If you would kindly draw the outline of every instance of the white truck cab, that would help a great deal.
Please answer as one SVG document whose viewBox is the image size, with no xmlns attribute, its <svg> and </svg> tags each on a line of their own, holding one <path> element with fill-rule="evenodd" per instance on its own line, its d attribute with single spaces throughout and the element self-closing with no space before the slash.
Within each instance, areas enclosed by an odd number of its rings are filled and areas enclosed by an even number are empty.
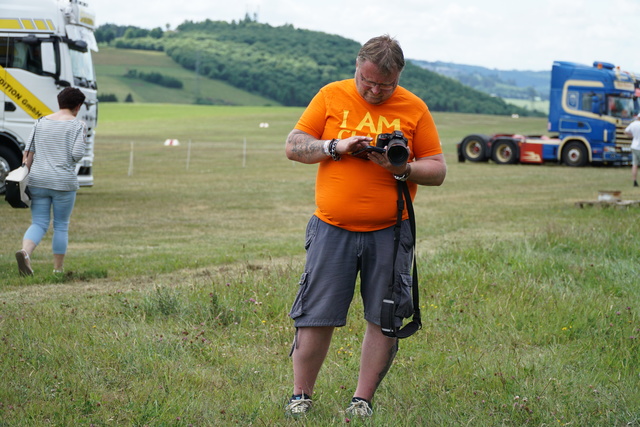
<svg viewBox="0 0 640 427">
<path fill-rule="evenodd" d="M 97 85 L 90 52 L 99 50 L 94 36 L 95 18 L 87 4 L 78 0 L 0 0 L 0 193 L 4 193 L 4 181 L 9 171 L 19 166 L 33 123 L 40 117 L 58 110 L 57 95 L 64 87 L 72 86 L 82 90 L 87 99 L 77 116 L 87 124 L 87 150 L 77 169 L 80 186 L 93 186 L 93 152 L 95 132 L 97 121 Z"/>
</svg>

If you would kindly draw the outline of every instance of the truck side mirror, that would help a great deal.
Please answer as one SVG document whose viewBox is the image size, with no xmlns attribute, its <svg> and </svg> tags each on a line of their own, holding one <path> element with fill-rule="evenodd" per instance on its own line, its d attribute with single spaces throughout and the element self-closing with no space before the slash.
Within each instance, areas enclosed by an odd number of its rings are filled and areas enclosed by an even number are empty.
<svg viewBox="0 0 640 427">
<path fill-rule="evenodd" d="M 601 109 L 600 99 L 596 96 L 593 96 L 592 99 L 592 103 L 591 105 L 592 109 L 592 113 L 601 115 L 602 114 Z"/>
<path fill-rule="evenodd" d="M 88 51 L 88 45 L 85 41 L 81 40 L 73 40 L 69 45 L 70 49 L 85 53 Z"/>
</svg>

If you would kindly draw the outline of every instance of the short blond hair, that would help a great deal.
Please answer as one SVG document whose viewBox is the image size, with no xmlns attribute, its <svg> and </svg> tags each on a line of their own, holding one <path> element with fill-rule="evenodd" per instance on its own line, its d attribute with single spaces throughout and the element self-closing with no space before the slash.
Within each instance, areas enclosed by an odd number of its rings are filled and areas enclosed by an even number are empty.
<svg viewBox="0 0 640 427">
<path fill-rule="evenodd" d="M 366 61 L 371 62 L 377 66 L 381 73 L 388 75 L 399 73 L 403 70 L 405 63 L 404 55 L 399 43 L 393 38 L 388 35 L 382 35 L 371 39 L 364 44 L 360 50 L 357 57 L 357 63 L 361 64 Z"/>
</svg>

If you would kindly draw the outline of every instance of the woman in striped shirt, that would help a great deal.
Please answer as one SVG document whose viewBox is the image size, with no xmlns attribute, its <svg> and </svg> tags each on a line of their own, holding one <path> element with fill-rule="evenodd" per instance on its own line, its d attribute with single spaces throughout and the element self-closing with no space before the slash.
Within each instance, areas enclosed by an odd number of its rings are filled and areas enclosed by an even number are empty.
<svg viewBox="0 0 640 427">
<path fill-rule="evenodd" d="M 53 211 L 53 239 L 52 246 L 54 261 L 54 273 L 61 273 L 68 244 L 68 229 L 71 215 L 75 202 L 76 192 L 79 188 L 75 165 L 84 155 L 86 147 L 86 132 L 85 123 L 76 117 L 85 99 L 84 95 L 79 89 L 67 87 L 58 94 L 59 111 L 38 120 L 34 126 L 30 139 L 31 143 L 24 155 L 23 160 L 30 170 L 28 187 L 31 193 L 31 207 L 32 223 L 24 235 L 22 249 L 15 253 L 20 275 L 33 275 L 30 260 L 30 256 L 47 232 Z"/>
</svg>

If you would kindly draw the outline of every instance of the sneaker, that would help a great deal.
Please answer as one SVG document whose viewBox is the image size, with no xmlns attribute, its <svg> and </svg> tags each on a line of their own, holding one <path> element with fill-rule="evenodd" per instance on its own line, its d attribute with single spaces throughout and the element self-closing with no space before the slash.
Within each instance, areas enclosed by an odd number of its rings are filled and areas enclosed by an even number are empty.
<svg viewBox="0 0 640 427">
<path fill-rule="evenodd" d="M 311 409 L 312 405 L 312 399 L 308 396 L 304 394 L 292 396 L 289 402 L 285 408 L 285 414 L 291 416 L 297 416 L 302 415 L 306 413 Z"/>
<path fill-rule="evenodd" d="M 372 416 L 373 412 L 371 404 L 367 400 L 360 398 L 354 397 L 351 402 L 349 406 L 345 411 L 346 414 L 353 416 L 364 417 L 368 417 Z"/>
<path fill-rule="evenodd" d="M 636 181 L 635 180 L 633 186 L 636 187 L 638 187 L 638 182 Z"/>
<path fill-rule="evenodd" d="M 29 255 L 27 254 L 25 250 L 19 250 L 15 254 L 19 269 L 20 275 L 25 276 L 33 276 L 33 271 L 31 267 Z"/>
</svg>

